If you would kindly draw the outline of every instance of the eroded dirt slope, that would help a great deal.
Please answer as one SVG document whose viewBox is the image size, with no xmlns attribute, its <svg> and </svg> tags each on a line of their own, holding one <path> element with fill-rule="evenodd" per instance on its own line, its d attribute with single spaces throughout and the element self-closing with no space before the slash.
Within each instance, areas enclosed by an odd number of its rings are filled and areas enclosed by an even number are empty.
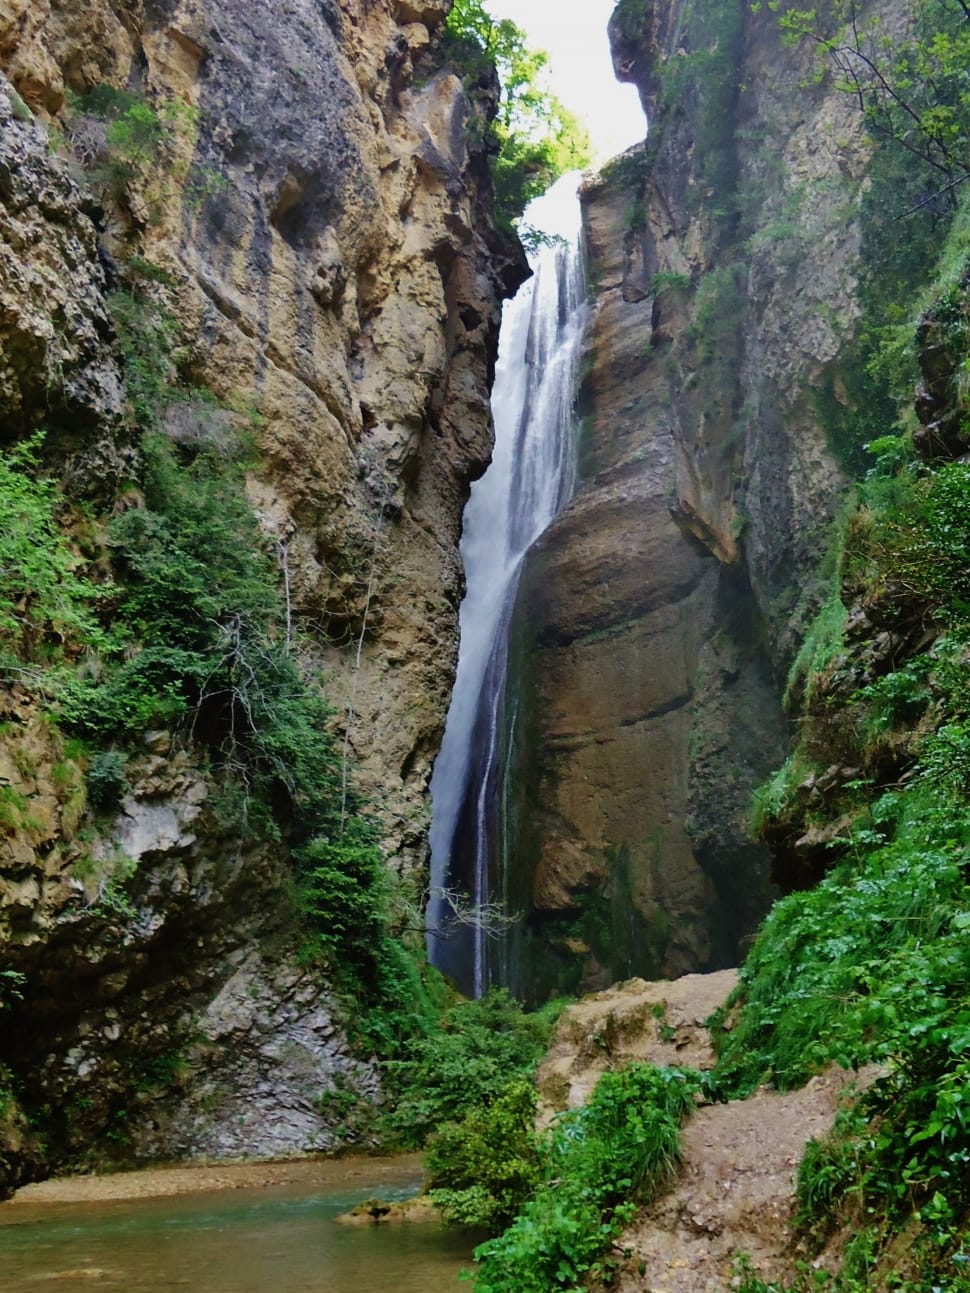
<svg viewBox="0 0 970 1293">
<path fill-rule="evenodd" d="M 853 1083 L 867 1077 L 833 1068 L 812 1080 L 800 1091 L 781 1093 L 764 1088 L 747 1100 L 700 1107 L 684 1128 L 682 1164 L 673 1188 L 647 1209 L 616 1246 L 629 1252 L 617 1284 L 618 1293 L 717 1293 L 732 1288 L 737 1254 L 747 1254 L 764 1279 L 789 1279 L 796 1261 L 806 1259 L 792 1228 L 795 1178 L 806 1141 L 824 1136 L 831 1127 L 842 1096 Z M 584 998 L 563 1014 L 549 1056 L 538 1074 L 546 1122 L 556 1110 L 583 1104 L 604 1071 L 636 1061 L 707 1069 L 713 1066 L 714 1056 L 705 1020 L 723 1003 L 736 981 L 736 970 L 651 983 L 636 979 Z"/>
</svg>

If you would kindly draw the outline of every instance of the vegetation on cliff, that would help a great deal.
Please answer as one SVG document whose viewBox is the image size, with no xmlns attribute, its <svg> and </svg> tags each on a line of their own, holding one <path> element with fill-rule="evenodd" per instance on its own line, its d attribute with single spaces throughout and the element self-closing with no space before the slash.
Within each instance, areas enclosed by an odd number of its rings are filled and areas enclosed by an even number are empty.
<svg viewBox="0 0 970 1293">
<path fill-rule="evenodd" d="M 182 258 L 191 224 L 201 258 L 207 215 L 221 219 L 235 198 L 233 163 L 207 135 L 205 96 L 165 87 L 165 70 L 140 68 L 122 88 L 94 73 L 74 77 L 61 124 L 50 127 L 49 144 L 18 97 L 20 119 L 59 167 L 58 153 L 70 154 L 72 198 L 83 209 L 101 310 L 95 326 L 123 383 L 115 424 L 97 427 L 98 445 L 80 444 L 49 392 L 42 413 L 0 454 L 0 679 L 14 696 L 15 750 L 24 713 L 44 728 L 58 761 L 52 773 L 63 790 L 59 834 L 48 857 L 27 795 L 0 785 L 0 833 L 30 854 L 26 881 L 9 906 L 22 925 L 63 918 L 77 938 L 127 946 L 154 920 L 171 928 L 149 947 L 149 961 L 181 920 L 196 929 L 155 973 L 180 985 L 152 1030 L 112 1028 L 123 1036 L 92 1042 L 100 1074 L 80 1094 L 65 1080 L 64 1111 L 32 1096 L 26 1058 L 0 1070 L 3 1099 L 12 1093 L 31 1116 L 40 1162 L 73 1162 L 90 1142 L 124 1153 L 126 1104 L 166 1086 L 177 1096 L 184 1068 L 193 957 L 202 978 L 208 935 L 225 952 L 226 909 L 208 921 L 181 889 L 171 901 L 163 879 L 166 848 L 150 838 L 146 863 L 128 856 L 117 840 L 141 809 L 145 764 L 191 767 L 197 833 L 185 831 L 170 854 L 206 890 L 202 901 L 230 905 L 219 885 L 237 886 L 263 913 L 239 910 L 233 916 L 343 1003 L 341 1024 L 373 1069 L 383 1062 L 390 1096 L 406 1111 L 388 1120 L 383 1133 L 397 1135 L 414 1111 L 417 1042 L 450 1036 L 449 991 L 424 966 L 419 875 L 400 879 L 389 866 L 369 803 L 356 789 L 351 743 L 339 741 L 321 665 L 333 625 L 298 605 L 283 549 L 251 504 L 254 480 L 265 484 L 274 469 L 263 459 L 265 387 L 217 397 L 234 386 L 252 358 L 226 363 L 219 383 L 206 348 L 226 320 L 214 320 L 207 339 L 198 336 L 199 305 Z M 540 84 L 544 56 L 529 52 L 514 23 L 492 23 L 478 4 L 458 0 L 443 43 L 470 83 L 472 162 L 491 150 L 494 187 L 506 223 L 568 166 L 584 163 L 587 146 L 575 121 Z M 464 311 L 466 394 L 481 346 L 481 386 L 494 343 L 490 311 L 502 269 L 487 265 L 488 181 L 469 170 L 464 216 L 483 228 L 458 231 L 450 205 L 446 237 L 473 242 L 483 287 L 482 312 Z M 348 604 L 364 585 L 368 609 L 379 544 L 400 514 L 388 486 L 378 503 L 376 524 L 362 524 L 340 552 Z M 39 946 L 10 953 L 27 971 L 0 969 L 0 1005 L 10 1004 L 8 1040 L 45 998 Z M 357 471 L 375 465 L 345 443 L 361 416 L 348 387 L 332 458 L 349 473 L 340 505 L 354 512 Z M 312 313 L 312 363 L 343 321 L 309 293 L 292 245 L 282 250 L 302 302 Z M 363 1134 L 357 1092 L 339 1086 L 320 1095 L 318 1111 L 349 1136 Z M 360 180 L 370 159 L 370 140 L 335 139 L 324 168 L 341 171 L 341 184 Z M 450 470 L 456 500 L 471 469 L 461 455 L 484 454 L 488 420 L 481 405 L 480 451 L 465 437 Z M 442 62 L 438 43 L 396 46 L 402 86 L 421 56 Z M 256 202 L 261 219 L 274 219 L 272 180 Z M 484 119 L 495 89 L 494 62 L 503 77 L 494 124 Z M 228 880 L 210 854 L 236 852 Z M 64 1008 L 64 1040 L 84 1005 Z M 364 120 L 339 99 L 349 132 Z M 435 287 L 449 250 L 436 243 Z M 327 378 L 321 422 L 335 413 Z M 326 64 L 341 95 L 346 68 Z M 426 374 L 429 390 L 446 386 L 443 371 Z M 170 796 L 154 794 L 150 810 L 168 811 Z M 462 1078 L 469 1106 L 486 1098 Z M 501 1052 L 504 1027 L 483 1030 Z M 314 490 L 313 509 L 340 493 Z M 511 1060 L 503 1081 L 535 1058 Z M 328 577 L 325 542 L 313 550 Z"/>
<path fill-rule="evenodd" d="M 586 1105 L 563 1115 L 539 1145 L 539 1178 L 535 1190 L 511 1226 L 502 1235 L 475 1250 L 480 1266 L 476 1281 L 480 1293 L 546 1293 L 550 1290 L 572 1291 L 595 1282 L 608 1286 L 616 1263 L 608 1256 L 611 1243 L 633 1216 L 638 1206 L 669 1179 L 678 1159 L 679 1125 L 692 1107 L 699 1084 L 696 1074 L 642 1064 L 603 1075 Z"/>
<path fill-rule="evenodd" d="M 481 0 L 455 0 L 446 24 L 446 52 L 467 77 L 489 76 L 493 67 L 499 76 L 500 96 L 497 114 L 491 122 L 478 124 L 492 140 L 492 173 L 498 222 L 508 229 L 519 220 L 530 201 L 545 191 L 562 173 L 588 165 L 591 156 L 588 135 L 578 120 L 543 83 L 543 71 L 549 59 L 543 52 L 528 49 L 524 32 L 510 20 L 494 20 Z"/>
<path fill-rule="evenodd" d="M 71 919 L 87 921 L 91 940 L 112 931 L 119 942 L 139 926 L 152 880 L 117 845 L 118 811 L 148 741 L 170 740 L 205 776 L 205 809 L 212 831 L 235 842 L 237 854 L 273 854 L 290 864 L 280 870 L 266 928 L 285 931 L 291 950 L 346 996 L 361 1050 L 386 1056 L 436 1012 L 423 981 L 423 957 L 405 933 L 378 836 L 335 732 L 313 641 L 315 626 L 295 611 L 285 571 L 246 494 L 247 475 L 260 465 L 255 444 L 261 425 L 254 398 L 242 392 L 223 402 L 195 378 L 196 354 L 175 275 L 145 257 L 144 235 L 166 201 L 194 203 L 199 195 L 175 157 L 195 118 L 183 105 L 154 104 L 108 86 L 74 103 L 76 118 L 101 140 L 89 178 L 120 223 L 107 305 L 126 391 L 125 425 L 99 444 L 106 467 L 92 480 L 64 470 L 65 433 L 54 420 L 0 454 L 0 676 L 9 701 L 4 751 L 26 768 L 34 756 L 18 747 L 25 715 L 42 723 L 50 747 L 63 755 L 51 775 L 72 792 L 58 827 Z M 2 1067 L 2 1098 L 17 1096 L 28 1113 L 38 1151 L 59 1160 L 73 1120 L 122 1151 L 124 1104 L 133 1094 L 103 1085 L 98 1099 L 54 1114 L 13 1070 Z M 159 1085 L 177 1085 L 171 1058 L 185 1043 L 158 1027 L 148 1050 L 122 1055 L 137 1095 L 153 1073 Z M 37 838 L 39 823 L 27 798 L 5 783 L 0 788 L 0 837 Z M 29 1014 L 45 993 L 31 953 L 27 972 L 2 970 L 0 1000 Z"/>
<path fill-rule="evenodd" d="M 873 188 L 883 209 L 871 211 L 859 386 L 882 397 L 850 408 L 852 443 L 845 461 L 864 465 L 827 557 L 829 595 L 792 670 L 787 695 L 799 727 L 795 753 L 756 800 L 756 828 L 775 850 L 778 880 L 791 892 L 769 914 L 747 959 L 722 1042 L 718 1076 L 723 1094 L 740 1095 L 767 1079 L 783 1089 L 801 1083 L 827 1063 L 883 1065 L 880 1077 L 842 1116 L 831 1138 L 808 1147 L 799 1175 L 800 1224 L 820 1248 L 837 1228 L 850 1235 L 834 1288 L 965 1289 L 970 1209 L 970 1115 L 967 1104 L 970 1046 L 970 876 L 970 702 L 966 682 L 970 645 L 968 408 L 965 375 L 970 361 L 968 199 L 958 187 L 966 177 L 967 104 L 962 92 L 970 55 L 968 18 L 961 5 L 918 5 L 915 45 L 893 55 L 853 11 L 849 25 L 820 38 L 816 15 L 791 11 L 782 20 L 789 31 L 819 40 L 883 141 L 874 161 Z M 892 183 L 917 154 L 925 201 Z M 829 427 L 847 451 L 845 408 Z M 768 1288 L 748 1269 L 740 1285 L 751 1293 Z M 796 1287 L 828 1282 L 816 1271 Z M 893 220 L 892 237 L 875 242 Z"/>
</svg>

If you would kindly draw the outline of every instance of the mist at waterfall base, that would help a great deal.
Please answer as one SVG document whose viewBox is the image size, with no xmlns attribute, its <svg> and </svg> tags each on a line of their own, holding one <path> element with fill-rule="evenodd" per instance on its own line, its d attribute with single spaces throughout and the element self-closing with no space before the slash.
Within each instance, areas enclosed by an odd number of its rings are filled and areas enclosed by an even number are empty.
<svg viewBox="0 0 970 1293">
<path fill-rule="evenodd" d="M 432 778 L 431 891 L 428 908 L 428 957 L 468 995 L 478 997 L 491 985 L 503 982 L 501 947 L 503 919 L 516 915 L 505 907 L 510 842 L 498 839 L 504 756 L 510 733 L 505 691 L 509 631 L 519 579 L 527 552 L 570 498 L 575 478 L 574 394 L 585 312 L 579 233 L 578 175 L 565 177 L 527 212 L 528 223 L 562 240 L 538 251 L 529 259 L 535 274 L 505 308 L 492 402 L 495 442 L 492 464 L 473 488 L 464 515 L 461 551 L 468 589 L 460 611 L 460 646 L 456 680 L 443 741 Z"/>
</svg>

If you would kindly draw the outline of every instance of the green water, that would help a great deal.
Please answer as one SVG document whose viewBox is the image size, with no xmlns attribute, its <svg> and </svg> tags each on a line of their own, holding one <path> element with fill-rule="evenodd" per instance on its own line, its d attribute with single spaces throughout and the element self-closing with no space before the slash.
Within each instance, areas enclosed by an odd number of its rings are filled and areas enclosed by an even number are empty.
<svg viewBox="0 0 970 1293">
<path fill-rule="evenodd" d="M 79 1204 L 12 1204 L 0 1206 L 0 1289 L 5 1293 L 38 1293 L 45 1288 L 75 1290 L 118 1289 L 130 1293 L 159 1293 L 163 1290 L 191 1290 L 195 1293 L 447 1293 L 459 1293 L 458 1272 L 469 1265 L 471 1241 L 466 1237 L 425 1223 L 350 1227 L 335 1224 L 335 1216 L 368 1197 L 402 1198 L 414 1192 L 419 1180 L 388 1180 L 386 1173 L 376 1173 L 369 1183 L 355 1170 L 350 1181 L 340 1181 L 340 1164 L 331 1164 L 318 1182 L 230 1190 L 166 1198 Z"/>
</svg>

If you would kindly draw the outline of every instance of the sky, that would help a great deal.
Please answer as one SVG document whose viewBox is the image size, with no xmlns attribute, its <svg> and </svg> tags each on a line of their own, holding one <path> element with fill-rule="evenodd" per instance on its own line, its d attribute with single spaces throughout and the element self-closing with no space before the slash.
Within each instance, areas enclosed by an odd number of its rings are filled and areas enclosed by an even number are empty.
<svg viewBox="0 0 970 1293">
<path fill-rule="evenodd" d="M 485 7 L 495 18 L 509 18 L 527 33 L 529 46 L 544 50 L 550 55 L 549 84 L 554 92 L 589 128 L 598 166 L 645 137 L 646 123 L 634 86 L 619 84 L 614 77 L 606 28 L 616 0 L 485 0 Z"/>
</svg>

